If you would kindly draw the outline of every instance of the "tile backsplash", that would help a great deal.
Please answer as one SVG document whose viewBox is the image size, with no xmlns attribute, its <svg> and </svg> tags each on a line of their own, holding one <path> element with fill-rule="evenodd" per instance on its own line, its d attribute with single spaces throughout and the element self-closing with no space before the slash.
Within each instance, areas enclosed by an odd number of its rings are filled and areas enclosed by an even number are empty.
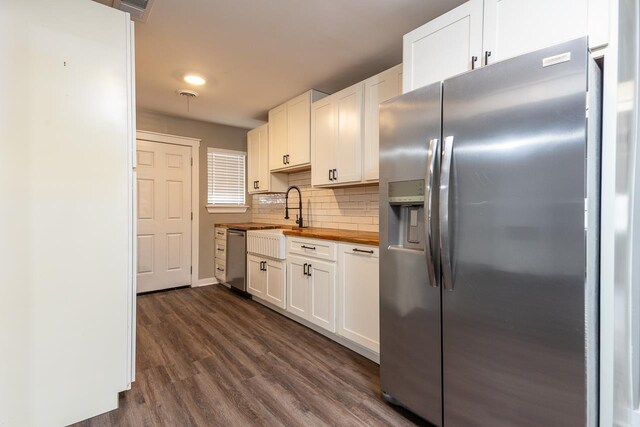
<svg viewBox="0 0 640 427">
<path fill-rule="evenodd" d="M 303 217 L 305 226 L 365 231 L 378 231 L 379 223 L 379 201 L 378 184 L 333 189 L 311 188 L 311 171 L 306 171 L 289 174 L 289 185 L 295 185 L 299 187 L 302 193 L 303 205 Z M 284 220 L 285 204 L 285 195 L 281 193 L 252 195 L 252 222 L 270 223 L 296 226 L 295 221 L 297 210 L 290 210 L 290 220 Z M 298 207 L 298 194 L 294 189 L 289 196 L 289 207 Z"/>
</svg>

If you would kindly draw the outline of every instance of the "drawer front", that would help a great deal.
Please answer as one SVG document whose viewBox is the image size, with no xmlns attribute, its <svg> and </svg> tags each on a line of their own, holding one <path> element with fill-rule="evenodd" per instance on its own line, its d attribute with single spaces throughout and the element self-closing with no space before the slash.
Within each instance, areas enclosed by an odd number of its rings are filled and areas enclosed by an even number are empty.
<svg viewBox="0 0 640 427">
<path fill-rule="evenodd" d="M 226 260 L 216 259 L 215 264 L 215 276 L 220 282 L 225 283 L 226 281 Z"/>
<path fill-rule="evenodd" d="M 331 261 L 335 261 L 337 258 L 337 246 L 335 242 L 317 239 L 308 239 L 292 237 L 288 237 L 288 252 L 292 254 L 308 256 Z"/>
<path fill-rule="evenodd" d="M 224 240 L 226 243 L 226 228 L 221 228 L 217 227 L 216 229 L 215 227 L 214 235 L 217 241 L 218 240 Z"/>
<path fill-rule="evenodd" d="M 226 261 L 226 240 L 216 239 L 215 252 L 215 258 L 224 261 Z"/>
<path fill-rule="evenodd" d="M 345 243 L 340 243 L 339 247 L 341 252 L 343 251 L 364 257 L 375 258 L 379 258 L 379 246 L 374 246 L 364 245 Z"/>
</svg>

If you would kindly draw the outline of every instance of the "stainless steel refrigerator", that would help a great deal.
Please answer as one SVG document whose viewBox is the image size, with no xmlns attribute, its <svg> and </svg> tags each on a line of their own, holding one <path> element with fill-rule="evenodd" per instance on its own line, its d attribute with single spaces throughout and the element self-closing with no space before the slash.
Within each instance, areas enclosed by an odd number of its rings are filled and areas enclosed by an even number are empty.
<svg viewBox="0 0 640 427">
<path fill-rule="evenodd" d="M 580 39 L 501 62 L 410 92 L 380 106 L 380 244 L 381 386 L 385 397 L 439 426 L 574 426 L 597 425 L 597 336 L 600 84 L 599 69 L 588 53 L 587 39 Z"/>
</svg>

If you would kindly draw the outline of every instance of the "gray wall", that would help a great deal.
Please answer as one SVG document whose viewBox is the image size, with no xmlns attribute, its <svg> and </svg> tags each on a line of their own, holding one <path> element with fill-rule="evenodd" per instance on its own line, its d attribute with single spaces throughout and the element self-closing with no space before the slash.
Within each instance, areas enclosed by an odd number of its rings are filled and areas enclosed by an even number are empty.
<svg viewBox="0 0 640 427">
<path fill-rule="evenodd" d="M 214 277 L 214 224 L 229 222 L 251 222 L 251 209 L 243 214 L 209 214 L 206 209 L 207 197 L 207 164 L 206 160 L 207 147 L 211 147 L 242 151 L 246 151 L 246 139 L 247 129 L 182 118 L 143 111 L 137 111 L 137 129 L 142 130 L 201 139 L 199 162 L 200 175 L 199 180 L 200 205 L 199 210 L 200 215 L 199 246 L 199 279 Z M 251 204 L 251 198 L 246 196 L 247 204 Z"/>
</svg>

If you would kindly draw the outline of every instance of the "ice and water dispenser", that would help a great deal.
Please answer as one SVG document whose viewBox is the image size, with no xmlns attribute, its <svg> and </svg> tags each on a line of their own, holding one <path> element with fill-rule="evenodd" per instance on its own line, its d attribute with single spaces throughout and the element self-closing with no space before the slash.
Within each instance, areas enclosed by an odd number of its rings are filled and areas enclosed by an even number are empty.
<svg viewBox="0 0 640 427">
<path fill-rule="evenodd" d="M 424 250 L 425 232 L 425 212 L 424 208 L 425 194 L 425 179 L 390 182 L 388 184 L 389 221 L 387 230 L 389 242 L 391 248 L 414 250 Z"/>
</svg>

